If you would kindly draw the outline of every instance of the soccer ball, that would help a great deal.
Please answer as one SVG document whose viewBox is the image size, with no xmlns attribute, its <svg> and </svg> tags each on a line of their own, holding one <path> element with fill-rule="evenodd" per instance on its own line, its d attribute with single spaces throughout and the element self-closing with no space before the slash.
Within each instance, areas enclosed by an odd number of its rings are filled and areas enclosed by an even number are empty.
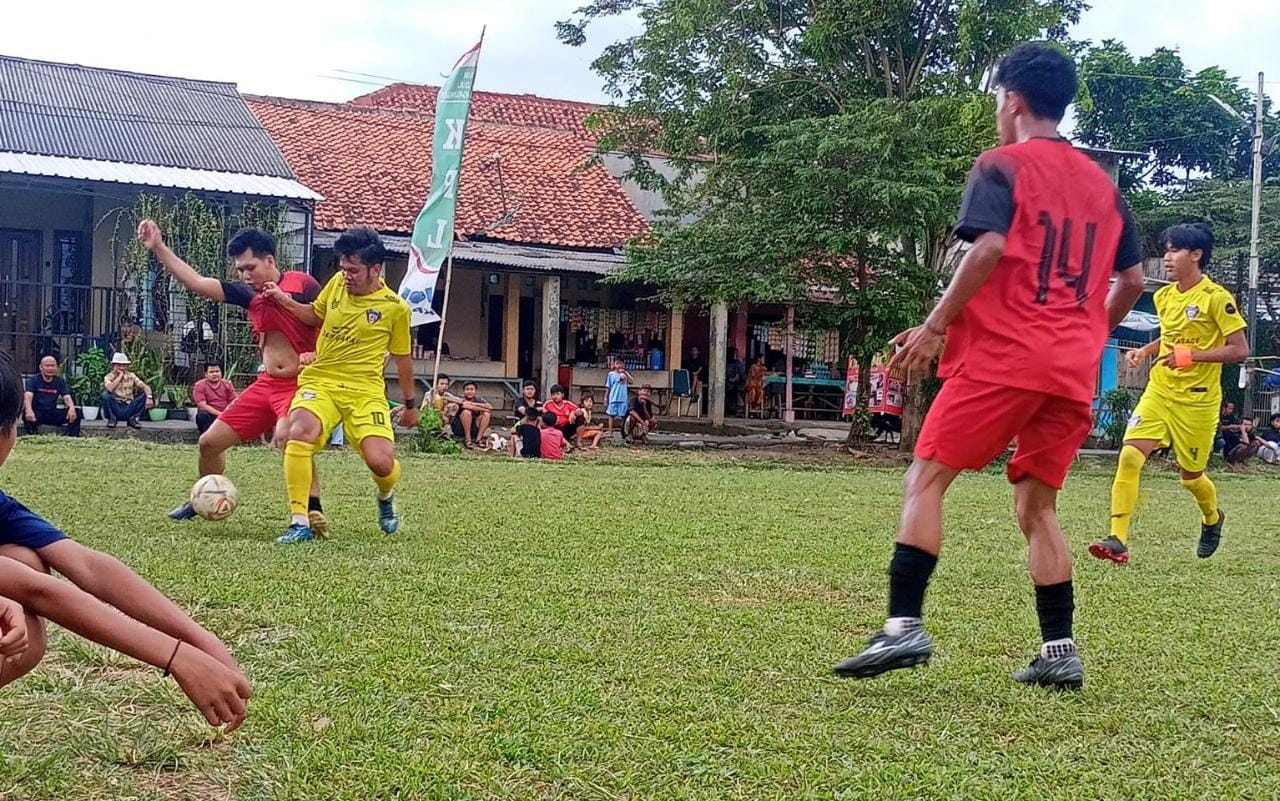
<svg viewBox="0 0 1280 801">
<path fill-rule="evenodd" d="M 191 491 L 190 498 L 191 507 L 199 516 L 212 521 L 223 520 L 231 515 L 238 503 L 238 490 L 230 479 L 222 475 L 214 474 L 202 477 L 196 482 Z"/>
</svg>

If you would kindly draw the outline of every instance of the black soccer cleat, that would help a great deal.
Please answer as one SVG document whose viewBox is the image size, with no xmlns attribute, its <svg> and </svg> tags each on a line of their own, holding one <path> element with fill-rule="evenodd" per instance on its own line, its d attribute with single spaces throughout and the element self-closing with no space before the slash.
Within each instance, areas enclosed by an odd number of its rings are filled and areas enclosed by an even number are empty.
<svg viewBox="0 0 1280 801">
<path fill-rule="evenodd" d="M 173 520 L 178 521 L 190 520 L 196 517 L 196 513 L 189 502 L 180 506 L 168 513 L 168 517 Z"/>
<path fill-rule="evenodd" d="M 871 678 L 891 670 L 908 668 L 927 663 L 932 656 L 932 639 L 921 627 L 896 636 L 888 635 L 882 630 L 873 636 L 868 645 L 861 653 L 843 660 L 834 667 L 834 673 L 841 678 Z"/>
<path fill-rule="evenodd" d="M 1061 689 L 1079 690 L 1083 685 L 1084 679 L 1083 666 L 1078 654 L 1072 653 L 1066 656 L 1055 658 L 1035 657 L 1027 668 L 1015 672 L 1011 675 L 1014 681 L 1024 684 Z"/>
<path fill-rule="evenodd" d="M 1098 559 L 1111 561 L 1117 564 L 1126 565 L 1129 560 L 1129 553 L 1126 545 L 1114 536 L 1109 536 L 1103 540 L 1092 544 L 1088 548 L 1090 554 Z"/>
<path fill-rule="evenodd" d="M 1225 515 L 1222 509 L 1218 510 L 1219 519 L 1215 525 L 1202 524 L 1202 530 L 1195 554 L 1202 559 L 1212 556 L 1219 547 Z"/>
</svg>

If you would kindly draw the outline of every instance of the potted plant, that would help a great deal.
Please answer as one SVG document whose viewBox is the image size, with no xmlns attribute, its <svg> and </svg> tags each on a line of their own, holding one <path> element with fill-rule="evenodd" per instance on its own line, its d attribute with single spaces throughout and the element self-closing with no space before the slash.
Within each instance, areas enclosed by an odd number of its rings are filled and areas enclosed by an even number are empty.
<svg viewBox="0 0 1280 801">
<path fill-rule="evenodd" d="M 190 387 L 183 385 L 167 385 L 165 392 L 173 407 L 168 410 L 167 419 L 186 420 L 193 419 L 190 410 L 192 395 Z"/>
<path fill-rule="evenodd" d="M 74 372 L 64 369 L 74 399 L 80 406 L 80 412 L 84 420 L 96 420 L 100 412 L 99 404 L 105 378 L 110 369 L 108 358 L 100 348 L 94 347 L 76 357 Z"/>
</svg>

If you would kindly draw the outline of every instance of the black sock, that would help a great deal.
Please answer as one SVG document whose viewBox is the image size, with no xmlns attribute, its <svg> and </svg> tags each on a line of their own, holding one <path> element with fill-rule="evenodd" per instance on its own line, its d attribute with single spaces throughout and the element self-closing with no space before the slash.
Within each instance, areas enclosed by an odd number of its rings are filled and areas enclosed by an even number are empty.
<svg viewBox="0 0 1280 801">
<path fill-rule="evenodd" d="M 1072 581 L 1068 580 L 1060 583 L 1035 587 L 1037 612 L 1044 642 L 1073 638 L 1072 627 L 1074 606 Z"/>
<path fill-rule="evenodd" d="M 308 511 L 323 512 L 320 498 L 317 496 L 310 496 L 308 500 Z"/>
<path fill-rule="evenodd" d="M 927 584 L 937 562 L 937 557 L 915 547 L 897 543 L 890 565 L 889 617 L 901 617 L 922 618 L 923 601 Z"/>
</svg>

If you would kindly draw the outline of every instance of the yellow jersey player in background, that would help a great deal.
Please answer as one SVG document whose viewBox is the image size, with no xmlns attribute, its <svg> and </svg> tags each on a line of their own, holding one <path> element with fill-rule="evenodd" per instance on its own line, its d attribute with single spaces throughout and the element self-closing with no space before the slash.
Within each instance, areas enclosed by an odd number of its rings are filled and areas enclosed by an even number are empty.
<svg viewBox="0 0 1280 801">
<path fill-rule="evenodd" d="M 1128 563 L 1127 537 L 1137 499 L 1141 470 L 1153 449 L 1172 446 L 1181 472 L 1181 484 L 1193 495 L 1202 515 L 1202 527 L 1196 553 L 1199 558 L 1209 558 L 1218 548 L 1224 520 L 1214 485 L 1204 473 L 1211 455 L 1219 421 L 1222 363 L 1242 362 L 1249 354 L 1244 322 L 1232 294 L 1201 272 L 1210 264 L 1213 244 L 1212 230 L 1202 222 L 1172 226 L 1160 236 L 1165 245 L 1164 265 L 1172 282 L 1155 292 L 1154 301 L 1160 324 L 1160 338 L 1144 347 L 1125 354 L 1131 369 L 1159 351 L 1147 386 L 1129 422 L 1112 490 L 1111 536 L 1090 546 L 1091 555 L 1121 564 Z"/>
<path fill-rule="evenodd" d="M 268 297 L 306 324 L 321 328 L 314 362 L 301 373 L 289 417 L 289 441 L 285 450 L 284 469 L 292 519 L 289 529 L 276 541 L 286 545 L 313 540 L 307 514 L 307 496 L 311 481 L 313 453 L 318 444 L 326 441 L 338 423 L 342 423 L 346 440 L 361 453 L 378 486 L 379 527 L 389 535 L 400 528 L 392 497 L 402 469 L 394 453 L 394 435 L 383 377 L 387 353 L 394 357 L 405 406 L 400 422 L 409 427 L 417 426 L 416 391 L 411 357 L 410 310 L 406 302 L 384 284 L 382 274 L 386 251 L 376 230 L 360 226 L 344 232 L 333 245 L 341 268 L 311 305 L 299 302 L 272 285 L 264 290 Z"/>
</svg>

